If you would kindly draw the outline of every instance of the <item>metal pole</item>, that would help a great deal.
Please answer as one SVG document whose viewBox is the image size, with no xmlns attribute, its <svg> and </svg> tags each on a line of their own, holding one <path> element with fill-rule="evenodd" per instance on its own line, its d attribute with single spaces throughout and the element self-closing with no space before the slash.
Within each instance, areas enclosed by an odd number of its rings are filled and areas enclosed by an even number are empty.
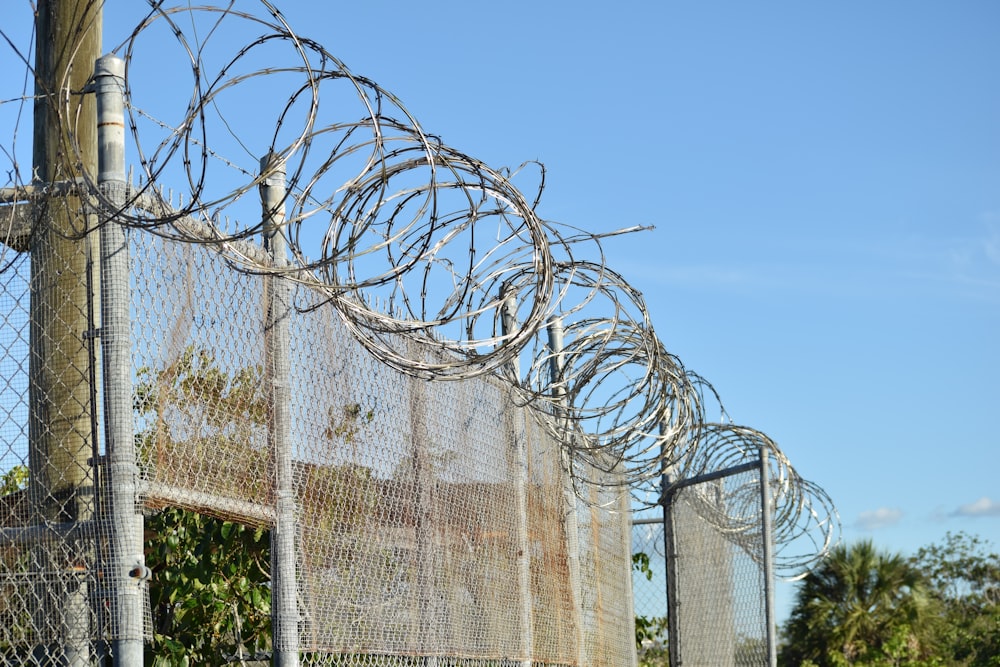
<svg viewBox="0 0 1000 667">
<path fill-rule="evenodd" d="M 147 579 L 142 542 L 142 516 L 137 507 L 138 468 L 134 441 L 128 246 L 124 227 L 115 220 L 117 210 L 125 205 L 126 193 L 124 146 L 124 60 L 114 55 L 106 55 L 96 61 L 94 76 L 98 119 L 98 183 L 106 204 L 101 231 L 101 344 L 103 363 L 106 444 L 109 467 L 110 516 L 106 527 L 110 537 L 111 560 L 109 581 L 112 592 L 112 632 L 114 665 L 137 667 L 143 664 L 144 614 L 144 587 Z"/>
<path fill-rule="evenodd" d="M 568 565 L 570 579 L 574 622 L 577 627 L 578 655 L 578 665 L 587 665 L 585 638 L 583 623 L 581 567 L 579 553 L 579 519 L 578 502 L 573 481 L 570 474 L 571 464 L 567 448 L 563 446 L 561 454 L 566 474 L 564 489 L 566 504 L 565 530 L 566 530 Z M 547 327 L 549 350 L 551 354 L 550 363 L 550 371 L 553 389 L 553 396 L 559 399 L 565 409 L 566 392 L 563 355 L 564 343 L 562 322 L 560 318 L 554 317 L 549 320 Z M 570 426 L 568 417 L 564 420 L 563 429 L 566 438 L 570 438 Z"/>
<path fill-rule="evenodd" d="M 677 558 L 677 548 L 674 522 L 673 505 L 676 489 L 672 485 L 672 470 L 665 465 L 661 471 L 661 496 L 660 501 L 663 514 L 664 549 L 667 611 L 668 655 L 671 667 L 678 667 L 682 664 L 680 651 L 681 639 L 679 628 L 679 602 L 677 590 L 678 577 Z M 661 437 L 667 433 L 669 426 L 661 423 L 660 430 Z"/>
<path fill-rule="evenodd" d="M 265 351 L 271 395 L 271 415 L 268 437 L 275 464 L 276 521 L 271 536 L 272 590 L 272 627 L 274 664 L 278 667 L 297 667 L 299 663 L 298 608 L 296 573 L 296 515 L 291 446 L 289 331 L 291 313 L 291 284 L 280 272 L 287 264 L 287 243 L 282 231 L 285 213 L 284 202 L 286 195 L 285 167 L 282 161 L 271 154 L 261 160 L 262 181 L 260 187 L 263 215 L 265 248 L 269 251 L 274 267 L 279 273 L 268 278 L 269 294 L 265 342 Z"/>
<path fill-rule="evenodd" d="M 674 467 L 666 464 L 669 454 L 665 444 L 666 437 L 672 430 L 670 424 L 662 421 L 659 426 L 661 461 L 661 493 L 660 502 L 663 515 L 664 550 L 665 567 L 668 646 L 668 656 L 670 664 L 674 667 L 680 665 L 677 599 L 676 587 L 677 579 L 676 557 L 677 553 L 673 521 L 672 504 L 674 490 L 671 486 L 673 479 Z"/>
<path fill-rule="evenodd" d="M 774 598 L 774 580 L 772 510 L 769 476 L 769 449 L 765 444 L 761 444 L 759 449 L 762 520 L 761 524 L 764 580 L 766 633 L 768 660 L 769 667 L 776 667 L 777 661 L 775 607 Z"/>
<path fill-rule="evenodd" d="M 412 445 L 413 479 L 414 529 L 416 542 L 415 565 L 417 590 L 410 608 L 410 642 L 421 659 L 419 664 L 429 667 L 439 667 L 438 653 L 442 651 L 437 640 L 439 610 L 441 594 L 437 592 L 438 567 L 434 536 L 435 475 L 431 436 L 428 426 L 427 382 L 415 380 L 408 383 L 410 391 L 409 404 Z M 409 341 L 412 358 L 418 358 L 423 352 L 418 341 Z"/>
<path fill-rule="evenodd" d="M 508 426 L 515 479 L 515 500 L 517 516 L 518 572 L 519 576 L 518 587 L 520 602 L 520 626 L 522 653 L 520 667 L 531 667 L 533 651 L 533 611 L 531 581 L 531 546 L 529 537 L 527 496 L 529 472 L 528 455 L 525 441 L 515 427 L 517 414 L 509 404 L 505 416 Z M 515 298 L 512 293 L 505 295 L 501 310 L 502 333 L 506 337 L 512 336 L 517 327 Z M 513 383 L 517 383 L 520 373 L 517 356 L 510 361 L 507 369 Z"/>
</svg>

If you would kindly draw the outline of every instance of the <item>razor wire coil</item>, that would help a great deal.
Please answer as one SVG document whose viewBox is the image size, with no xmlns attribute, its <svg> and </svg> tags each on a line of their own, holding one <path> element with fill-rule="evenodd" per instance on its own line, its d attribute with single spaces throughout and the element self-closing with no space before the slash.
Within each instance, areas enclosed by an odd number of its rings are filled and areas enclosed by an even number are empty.
<svg viewBox="0 0 1000 667">
<path fill-rule="evenodd" d="M 547 429 L 558 434 L 577 484 L 606 484 L 610 478 L 629 487 L 640 503 L 655 498 L 665 469 L 682 478 L 747 460 L 762 441 L 770 453 L 779 570 L 799 572 L 833 544 L 839 526 L 831 500 L 818 486 L 801 478 L 775 443 L 756 430 L 706 420 L 710 404 L 728 417 L 713 387 L 667 351 L 655 333 L 641 294 L 606 263 L 599 235 L 540 218 L 537 211 L 545 185 L 545 168 L 530 162 L 516 169 L 494 168 L 428 134 L 396 96 L 370 79 L 355 74 L 320 44 L 297 34 L 270 1 L 259 0 L 260 16 L 229 3 L 222 6 L 169 5 L 149 0 L 148 9 L 130 34 L 112 50 L 124 59 L 127 125 L 138 173 L 122 206 L 108 201 L 83 158 L 73 101 L 82 93 L 59 81 L 54 90 L 28 94 L 28 78 L 0 92 L 0 107 L 49 104 L 67 129 L 58 184 L 27 184 L 15 141 L 0 146 L 8 186 L 0 190 L 0 230 L 16 248 L 31 200 L 57 206 L 66 192 L 79 193 L 89 210 L 112 207 L 117 222 L 174 240 L 211 246 L 238 272 L 281 276 L 310 288 L 314 296 L 295 305 L 302 311 L 329 306 L 370 354 L 393 369 L 427 380 L 463 380 L 494 372 L 510 379 L 522 404 L 534 404 Z M 288 243 L 289 259 L 275 263 L 256 243 L 273 211 L 246 213 L 254 193 L 280 169 L 285 175 L 287 213 L 277 227 Z M 171 48 L 180 53 L 190 91 L 180 106 L 147 90 L 146 61 Z M 719 510 L 706 501 L 704 515 L 735 536 L 753 530 L 741 511 L 740 491 Z M 0 30 L 7 46 L 30 71 L 29 59 L 13 37 Z M 527 195 L 514 181 L 528 178 L 531 165 L 538 169 L 534 191 Z M 553 349 L 548 331 L 557 321 L 562 329 L 563 347 Z M 264 145 L 243 126 L 274 128 Z M 259 98 L 267 89 L 267 103 L 247 115 L 244 101 Z M 799 554 L 779 550 L 784 545 L 811 545 Z M 93 229 L 88 223 L 76 230 L 81 236 Z M 170 181 L 184 197 L 163 188 Z M 399 336 L 416 342 L 400 346 Z"/>
</svg>

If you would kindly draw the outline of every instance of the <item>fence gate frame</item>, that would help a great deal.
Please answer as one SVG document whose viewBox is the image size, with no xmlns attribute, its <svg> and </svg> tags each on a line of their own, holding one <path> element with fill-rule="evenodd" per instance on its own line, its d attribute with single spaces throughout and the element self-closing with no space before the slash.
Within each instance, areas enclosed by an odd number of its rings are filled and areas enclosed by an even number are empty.
<svg viewBox="0 0 1000 667">
<path fill-rule="evenodd" d="M 762 568 L 765 582 L 764 597 L 766 654 L 769 667 L 777 667 L 776 627 L 774 597 L 773 510 L 770 488 L 769 449 L 766 444 L 760 444 L 757 459 L 731 467 L 673 481 L 670 470 L 665 470 L 661 477 L 661 492 L 660 503 L 663 514 L 663 525 L 666 584 L 669 662 L 672 667 L 680 667 L 684 664 L 681 650 L 682 638 L 680 633 L 677 560 L 678 554 L 673 511 L 675 498 L 679 491 L 692 486 L 720 480 L 740 473 L 757 471 L 759 475 L 762 547 Z"/>
</svg>

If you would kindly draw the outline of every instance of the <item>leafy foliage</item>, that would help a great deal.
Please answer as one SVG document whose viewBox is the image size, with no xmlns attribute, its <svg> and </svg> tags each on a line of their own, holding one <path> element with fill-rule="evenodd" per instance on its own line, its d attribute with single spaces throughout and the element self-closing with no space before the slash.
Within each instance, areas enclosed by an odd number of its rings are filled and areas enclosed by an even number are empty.
<svg viewBox="0 0 1000 667">
<path fill-rule="evenodd" d="M 779 656 L 781 664 L 832 667 L 847 665 L 920 667 L 931 664 L 936 604 L 921 573 L 900 555 L 878 551 L 869 540 L 835 548 L 815 571 L 803 580 L 790 618 L 785 627 L 785 643 Z"/>
<path fill-rule="evenodd" d="M 269 531 L 209 517 L 178 508 L 169 508 L 147 520 L 148 547 L 147 564 L 154 575 L 150 593 L 154 622 L 154 640 L 146 662 L 153 665 L 223 665 L 237 658 L 250 659 L 269 650 L 271 631 L 270 614 Z"/>
<path fill-rule="evenodd" d="M 928 578 L 931 592 L 940 603 L 942 621 L 938 628 L 937 639 L 943 665 L 969 667 L 1000 667 L 1000 555 L 987 551 L 987 545 L 979 538 L 962 533 L 948 533 L 943 543 L 930 545 L 919 549 L 910 562 Z"/>
<path fill-rule="evenodd" d="M 4 497 L 26 488 L 28 483 L 29 475 L 29 470 L 27 466 L 21 465 L 15 465 L 1 475 L 0 476 L 0 497 Z"/>
<path fill-rule="evenodd" d="M 1000 556 L 990 551 L 980 538 L 962 533 L 948 533 L 943 542 L 923 547 L 909 560 L 876 552 L 869 541 L 835 550 L 819 569 L 804 580 L 792 615 L 785 627 L 785 643 L 780 656 L 781 664 L 811 667 L 834 665 L 922 667 L 1000 667 Z"/>
<path fill-rule="evenodd" d="M 639 656 L 639 667 L 657 667 L 667 665 L 669 660 L 666 635 L 668 629 L 666 616 L 648 616 L 635 614 L 635 638 L 636 646 Z M 647 580 L 651 580 L 653 575 L 648 554 L 641 552 L 632 553 L 632 564 L 634 570 L 644 575 Z"/>
<path fill-rule="evenodd" d="M 9 656 L 10 646 L 9 641 L 14 638 L 22 640 L 31 630 L 31 621 L 30 614 L 24 603 L 30 594 L 24 581 L 18 581 L 17 577 L 5 577 L 0 584 L 0 654 Z M 5 506 L 7 502 L 14 500 L 12 496 L 19 492 L 23 493 L 28 484 L 29 470 L 27 466 L 15 465 L 0 475 L 0 499 L 6 499 L 0 502 L 0 518 L 8 511 L 13 512 L 13 508 Z M 0 571 L 7 573 L 24 573 L 29 567 L 30 554 L 20 545 L 6 544 L 0 547 Z"/>
</svg>

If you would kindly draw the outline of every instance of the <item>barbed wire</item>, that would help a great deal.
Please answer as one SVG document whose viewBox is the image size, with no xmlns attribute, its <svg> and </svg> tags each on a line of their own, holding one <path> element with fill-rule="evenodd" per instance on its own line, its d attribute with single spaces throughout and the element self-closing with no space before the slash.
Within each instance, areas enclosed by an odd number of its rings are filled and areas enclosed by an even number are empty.
<svg viewBox="0 0 1000 667">
<path fill-rule="evenodd" d="M 54 90 L 28 95 L 29 74 L 18 91 L 0 90 L 0 106 L 49 103 L 66 129 L 60 169 L 64 184 L 48 184 L 35 193 L 46 198 L 73 188 L 93 207 L 114 208 L 116 222 L 179 241 L 210 245 L 238 271 L 281 275 L 321 295 L 298 308 L 334 307 L 350 331 L 373 356 L 401 372 L 430 380 L 462 380 L 493 372 L 508 378 L 566 446 L 568 466 L 577 484 L 605 484 L 613 476 L 637 498 L 655 498 L 665 469 L 682 478 L 754 457 L 761 442 L 769 452 L 776 503 L 775 540 L 784 545 L 812 544 L 811 552 L 778 556 L 783 572 L 799 571 L 830 547 L 838 526 L 832 503 L 819 487 L 800 478 L 775 443 L 756 430 L 706 421 L 706 412 L 729 419 L 714 388 L 668 352 L 654 332 L 642 295 L 606 263 L 601 239 L 640 228 L 597 234 L 540 218 L 537 211 L 546 184 L 543 166 L 528 162 L 515 169 L 493 168 L 426 132 L 398 98 L 371 80 L 355 74 L 317 42 L 298 35 L 270 1 L 258 0 L 258 13 L 234 6 L 170 6 L 150 0 L 136 27 L 112 50 L 124 60 L 127 128 L 137 170 L 124 206 L 105 201 L 79 143 L 77 94 L 62 80 Z M 0 209 L 0 229 L 15 248 L 17 200 L 28 192 L 15 143 L 0 147 L 9 186 L 0 195 L 13 203 Z M 736 534 L 750 534 L 741 490 L 723 507 L 704 511 Z M 276 214 L 290 252 L 287 261 L 275 262 L 255 244 Z M 282 177 L 287 207 L 261 213 L 255 190 Z M 2 28 L 0 39 L 30 71 L 29 58 Z M 528 195 L 513 181 L 537 178 Z M 399 345 L 400 335 L 420 345 Z"/>
<path fill-rule="evenodd" d="M 841 526 L 838 514 L 828 495 L 817 485 L 802 478 L 776 443 L 765 434 L 753 428 L 731 424 L 704 423 L 699 425 L 691 436 L 699 443 L 670 471 L 675 480 L 690 479 L 710 472 L 731 469 L 740 465 L 760 460 L 761 452 L 766 452 L 773 517 L 772 531 L 775 548 L 775 571 L 777 575 L 792 580 L 799 578 L 839 540 Z M 754 476 L 751 481 L 731 486 L 696 485 L 699 490 L 686 496 L 699 515 L 714 525 L 735 544 L 745 544 L 747 553 L 752 555 L 759 554 L 761 497 L 759 480 Z"/>
</svg>

